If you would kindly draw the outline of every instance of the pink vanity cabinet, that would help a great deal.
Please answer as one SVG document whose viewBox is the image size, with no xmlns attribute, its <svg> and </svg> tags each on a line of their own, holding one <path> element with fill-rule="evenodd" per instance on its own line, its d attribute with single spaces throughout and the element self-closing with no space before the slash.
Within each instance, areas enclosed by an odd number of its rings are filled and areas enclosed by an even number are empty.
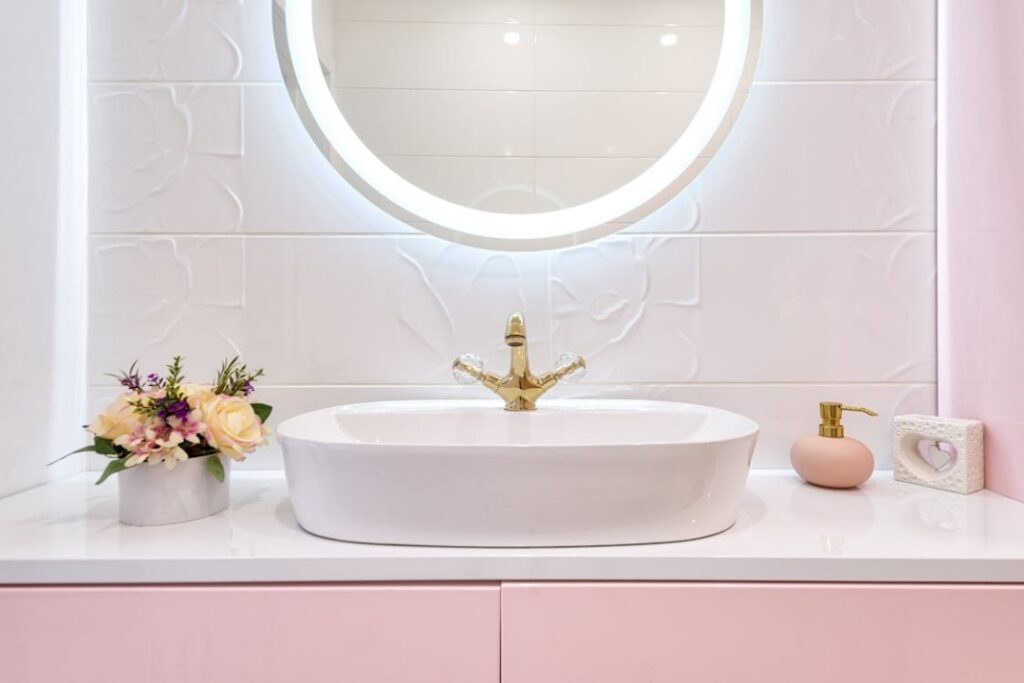
<svg viewBox="0 0 1024 683">
<path fill-rule="evenodd" d="M 441 584 L 312 584 L 245 586 L 0 587 L 0 681 L 7 683 L 238 683 L 335 681 L 345 683 L 739 683 L 957 682 L 1006 683 L 1024 681 L 1024 585 L 997 585 L 730 583 L 561 583 Z"/>
<path fill-rule="evenodd" d="M 502 587 L 502 683 L 960 683 L 1007 683 L 1024 681 L 1024 586 L 992 585 L 689 583 L 653 583 L 645 584 L 513 584 Z"/>
<path fill-rule="evenodd" d="M 20 587 L 0 588 L 0 680 L 4 683 L 395 683 L 497 683 L 499 679 L 500 586 L 496 585 L 308 585 L 254 586 Z"/>
</svg>

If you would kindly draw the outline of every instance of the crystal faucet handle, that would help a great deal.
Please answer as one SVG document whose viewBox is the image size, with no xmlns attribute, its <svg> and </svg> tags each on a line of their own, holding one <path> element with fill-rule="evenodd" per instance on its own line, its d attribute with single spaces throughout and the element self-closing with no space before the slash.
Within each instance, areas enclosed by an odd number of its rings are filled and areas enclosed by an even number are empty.
<svg viewBox="0 0 1024 683">
<path fill-rule="evenodd" d="M 585 377 L 586 373 L 586 365 L 583 359 L 579 354 L 571 352 L 564 352 L 557 356 L 554 373 L 560 376 L 560 380 L 569 383 L 577 383 Z"/>
<path fill-rule="evenodd" d="M 484 371 L 484 363 L 480 357 L 471 353 L 464 353 L 459 356 L 453 364 L 452 371 L 455 380 L 460 384 L 467 385 L 471 385 L 480 381 Z"/>
</svg>

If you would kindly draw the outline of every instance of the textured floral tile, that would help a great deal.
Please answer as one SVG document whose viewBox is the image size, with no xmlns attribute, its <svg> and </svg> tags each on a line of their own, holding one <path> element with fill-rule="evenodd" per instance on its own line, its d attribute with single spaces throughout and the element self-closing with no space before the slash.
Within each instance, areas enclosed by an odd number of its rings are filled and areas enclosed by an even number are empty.
<svg viewBox="0 0 1024 683">
<path fill-rule="evenodd" d="M 526 316 L 531 358 L 535 372 L 546 370 L 553 361 L 550 348 L 548 256 L 542 253 L 500 252 L 470 248 L 445 242 L 432 237 L 396 238 L 398 249 L 398 313 L 400 322 L 397 363 L 401 365 L 401 373 L 388 381 L 410 382 L 453 382 L 450 367 L 453 359 L 461 353 L 471 352 L 482 358 L 489 370 L 504 374 L 509 364 L 509 352 L 503 338 L 506 319 L 512 312 L 519 311 Z"/>
<path fill-rule="evenodd" d="M 101 382 L 104 373 L 138 360 L 148 366 L 161 364 L 175 354 L 183 354 L 196 375 L 210 375 L 224 357 L 240 354 L 251 364 L 266 367 L 268 384 L 355 384 L 381 381 L 380 369 L 396 356 L 395 249 L 387 238 L 206 238 L 169 236 L 148 238 L 96 237 L 92 238 L 90 333 L 90 381 Z"/>
<path fill-rule="evenodd" d="M 237 345 L 242 335 L 245 300 L 245 245 L 241 240 L 156 237 L 146 239 L 92 238 L 90 255 L 89 378 L 92 383 L 104 382 L 105 374 L 126 368 L 137 359 L 145 368 L 159 368 L 177 354 L 185 355 L 193 375 L 212 375 L 221 359 L 245 351 Z"/>
<path fill-rule="evenodd" d="M 715 382 L 931 382 L 935 380 L 935 237 L 926 233 L 913 234 L 744 236 L 703 237 L 702 303 L 684 327 L 698 349 L 701 361 L 697 380 Z"/>
<path fill-rule="evenodd" d="M 372 384 L 393 373 L 400 377 L 401 367 L 397 351 L 396 250 L 392 239 L 371 237 L 283 237 L 279 238 L 247 238 L 247 304 L 246 329 L 252 356 L 268 367 L 268 382 L 283 384 Z"/>
<path fill-rule="evenodd" d="M 765 32 L 758 78 L 769 81 L 779 81 L 917 79 L 934 80 L 936 73 L 937 10 L 935 0 L 765 0 Z"/>
<path fill-rule="evenodd" d="M 691 185 L 668 203 L 634 226 L 633 230 L 648 232 L 821 232 L 899 230 L 935 230 L 936 119 L 934 83 L 801 83 L 755 85 L 733 131 L 715 156 Z"/>
<path fill-rule="evenodd" d="M 689 310 L 702 304 L 700 243 L 697 239 L 674 237 L 614 237 L 552 254 L 552 323 L 553 345 L 560 351 L 572 351 L 583 355 L 588 364 L 587 379 L 600 382 L 613 381 L 687 382 L 695 379 L 701 360 L 685 326 Z"/>
<path fill-rule="evenodd" d="M 90 229 L 94 233 L 354 233 L 409 232 L 413 230 L 366 200 L 337 174 L 304 129 L 282 85 L 93 84 L 91 91 L 90 174 Z"/>
<path fill-rule="evenodd" d="M 241 229 L 245 209 L 240 194 L 240 167 L 245 148 L 243 117 L 245 106 L 244 89 L 233 86 L 188 86 L 148 85 L 140 86 L 93 86 L 91 99 L 90 192 L 92 231 L 119 230 L 140 232 L 201 231 L 236 232 Z"/>
<path fill-rule="evenodd" d="M 935 292 L 934 237 L 925 233 L 881 235 L 617 238 L 554 254 L 552 302 L 554 346 L 572 348 L 587 356 L 591 376 L 600 381 L 631 382 L 865 382 L 876 381 L 929 382 L 935 379 Z"/>
<path fill-rule="evenodd" d="M 272 26 L 273 0 L 92 0 L 89 4 L 89 72 L 92 81 L 280 81 L 281 75 L 277 65 Z"/>
</svg>

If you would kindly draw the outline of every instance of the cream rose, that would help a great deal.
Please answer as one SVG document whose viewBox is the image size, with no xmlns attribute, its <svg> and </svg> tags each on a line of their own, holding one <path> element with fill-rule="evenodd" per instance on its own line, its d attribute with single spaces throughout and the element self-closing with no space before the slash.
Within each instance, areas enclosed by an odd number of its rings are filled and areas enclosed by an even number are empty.
<svg viewBox="0 0 1024 683">
<path fill-rule="evenodd" d="M 128 401 L 140 399 L 138 395 L 122 394 L 112 403 L 103 410 L 87 428 L 91 432 L 97 437 L 113 440 L 131 433 L 135 427 L 142 423 L 143 418 Z"/>
<path fill-rule="evenodd" d="M 191 404 L 200 411 L 207 428 L 205 437 L 210 446 L 235 460 L 242 460 L 246 455 L 265 443 L 266 429 L 248 401 L 242 398 L 202 392 L 198 392 L 189 400 Z"/>
<path fill-rule="evenodd" d="M 194 383 L 185 383 L 180 386 L 181 394 L 193 407 L 197 407 L 199 403 L 214 397 L 213 387 L 209 385 Z"/>
</svg>

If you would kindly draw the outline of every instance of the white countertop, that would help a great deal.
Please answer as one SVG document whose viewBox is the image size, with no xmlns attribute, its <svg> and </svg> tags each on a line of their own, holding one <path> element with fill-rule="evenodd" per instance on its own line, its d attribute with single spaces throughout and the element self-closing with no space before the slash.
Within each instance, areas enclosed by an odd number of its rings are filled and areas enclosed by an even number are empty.
<svg viewBox="0 0 1024 683">
<path fill-rule="evenodd" d="M 859 491 L 830 491 L 805 484 L 790 472 L 753 472 L 736 526 L 714 537 L 681 543 L 622 547 L 531 550 L 397 547 L 343 543 L 303 533 L 294 520 L 282 472 L 233 474 L 231 510 L 216 516 L 175 526 L 142 528 L 122 526 L 117 521 L 117 485 L 92 486 L 94 473 L 75 476 L 0 500 L 0 584 L 306 582 L 565 580 L 1004 582 L 1024 582 L 1024 505 L 987 491 L 965 496 L 893 482 L 889 472 L 879 473 Z"/>
</svg>

